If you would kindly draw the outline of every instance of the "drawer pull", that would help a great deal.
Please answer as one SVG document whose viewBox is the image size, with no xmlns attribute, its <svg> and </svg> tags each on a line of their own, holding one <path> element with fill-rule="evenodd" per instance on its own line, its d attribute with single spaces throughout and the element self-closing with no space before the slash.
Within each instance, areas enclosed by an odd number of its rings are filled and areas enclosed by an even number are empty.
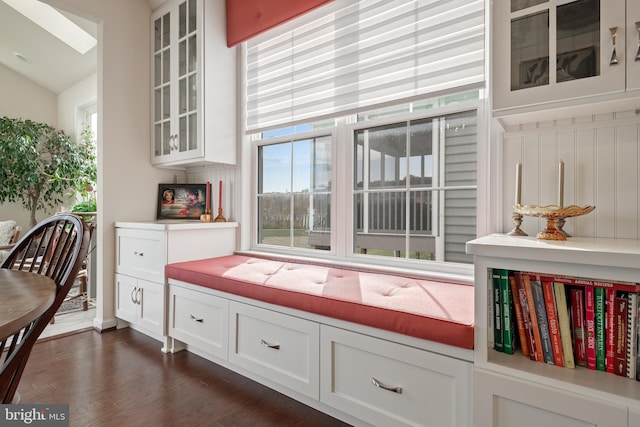
<svg viewBox="0 0 640 427">
<path fill-rule="evenodd" d="M 193 321 L 200 323 L 203 323 L 204 319 L 202 318 L 198 318 L 191 314 L 190 317 Z"/>
<path fill-rule="evenodd" d="M 372 382 L 376 387 L 389 391 L 399 394 L 403 394 L 403 390 L 402 387 L 394 387 L 388 386 L 384 384 L 379 381 L 374 377 L 372 377 Z"/>
<path fill-rule="evenodd" d="M 612 48 L 613 48 L 611 57 L 609 65 L 615 65 L 619 63 L 616 50 L 616 39 L 617 35 L 618 27 L 611 27 L 610 30 L 612 41 Z"/>
<path fill-rule="evenodd" d="M 137 256 L 143 257 L 144 255 L 144 253 L 142 252 L 134 251 L 134 255 Z"/>
<path fill-rule="evenodd" d="M 277 350 L 281 349 L 279 344 L 270 344 L 264 340 L 262 338 L 261 341 L 261 345 L 265 347 Z"/>
</svg>

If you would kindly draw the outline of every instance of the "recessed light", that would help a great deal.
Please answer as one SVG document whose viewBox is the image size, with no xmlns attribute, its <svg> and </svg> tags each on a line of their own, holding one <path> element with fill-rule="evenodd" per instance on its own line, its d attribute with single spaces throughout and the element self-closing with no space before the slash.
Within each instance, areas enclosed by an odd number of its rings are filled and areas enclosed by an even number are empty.
<svg viewBox="0 0 640 427">
<path fill-rule="evenodd" d="M 31 64 L 31 62 L 29 58 L 18 52 L 13 52 L 13 55 L 18 59 L 26 63 Z"/>
</svg>

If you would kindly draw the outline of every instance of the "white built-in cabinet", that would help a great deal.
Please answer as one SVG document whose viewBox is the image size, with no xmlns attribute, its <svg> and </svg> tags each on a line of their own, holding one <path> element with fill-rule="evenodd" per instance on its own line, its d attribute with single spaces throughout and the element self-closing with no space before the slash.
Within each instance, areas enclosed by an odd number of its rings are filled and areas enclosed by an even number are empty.
<svg viewBox="0 0 640 427">
<path fill-rule="evenodd" d="M 152 126 L 151 163 L 157 166 L 176 167 L 210 163 L 235 164 L 236 158 L 236 49 L 226 47 L 225 0 L 173 0 L 164 4 L 154 11 L 151 18 L 152 94 Z"/>
<path fill-rule="evenodd" d="M 167 291 L 164 270 L 166 264 L 171 263 L 232 254 L 235 249 L 237 223 L 232 222 L 222 223 L 205 223 L 192 221 L 188 222 L 116 222 L 116 266 L 115 283 L 116 317 L 127 322 L 127 324 L 156 339 L 163 340 L 166 335 Z"/>
<path fill-rule="evenodd" d="M 357 426 L 387 426 L 468 427 L 473 426 L 471 412 L 472 366 L 466 350 L 434 345 L 445 353 L 424 349 L 433 343 L 283 307 L 171 279 L 169 283 L 168 347 L 170 351 L 188 350 L 264 384 L 308 405 Z"/>
<path fill-rule="evenodd" d="M 492 61 L 493 107 L 499 116 L 521 108 L 533 110 L 556 105 L 568 106 L 620 97 L 639 96 L 640 87 L 640 3 L 636 0 L 510 0 L 493 2 L 492 12 L 493 44 Z"/>
<path fill-rule="evenodd" d="M 566 241 L 545 241 L 530 237 L 509 236 L 497 234 L 483 237 L 467 243 L 467 252 L 475 256 L 475 346 L 473 386 L 473 403 L 474 425 L 484 427 L 534 427 L 542 426 L 565 427 L 636 427 L 640 425 L 640 382 L 608 373 L 578 367 L 571 369 L 533 361 L 519 354 L 510 355 L 493 350 L 492 338 L 493 320 L 491 282 L 487 272 L 495 268 L 614 281 L 637 282 L 640 275 L 640 241 L 632 239 L 571 238 Z"/>
</svg>

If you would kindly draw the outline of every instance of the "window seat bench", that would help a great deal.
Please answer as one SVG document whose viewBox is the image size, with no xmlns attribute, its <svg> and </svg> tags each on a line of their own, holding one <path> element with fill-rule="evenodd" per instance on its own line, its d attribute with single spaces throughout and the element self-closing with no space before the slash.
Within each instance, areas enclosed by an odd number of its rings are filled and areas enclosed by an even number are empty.
<svg viewBox="0 0 640 427">
<path fill-rule="evenodd" d="M 168 307 L 166 339 L 164 351 L 175 352 L 185 349 L 355 426 L 391 425 L 398 426 L 471 427 L 474 312 L 473 286 L 440 282 L 320 263 L 235 254 L 227 256 L 167 264 L 165 269 L 168 285 Z"/>
<path fill-rule="evenodd" d="M 189 283 L 266 302 L 373 327 L 431 341 L 467 349 L 473 349 L 474 295 L 472 286 L 417 279 L 395 275 L 357 271 L 343 268 L 259 258 L 240 255 L 222 257 L 168 264 L 165 268 L 167 278 Z"/>
</svg>

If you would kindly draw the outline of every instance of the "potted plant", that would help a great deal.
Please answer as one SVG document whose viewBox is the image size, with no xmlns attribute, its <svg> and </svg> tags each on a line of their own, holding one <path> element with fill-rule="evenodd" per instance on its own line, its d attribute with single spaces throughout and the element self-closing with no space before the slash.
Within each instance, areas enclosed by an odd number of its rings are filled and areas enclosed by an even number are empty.
<svg viewBox="0 0 640 427">
<path fill-rule="evenodd" d="M 30 213 L 30 223 L 32 227 L 37 223 L 36 216 L 37 211 L 46 208 L 54 209 L 63 204 L 65 195 L 79 193 L 87 195 L 87 186 L 94 184 L 97 178 L 97 171 L 95 147 L 91 133 L 86 130 L 78 142 L 74 142 L 67 134 L 47 124 L 26 120 L 0 117 L 0 199 L 0 203 L 9 202 L 20 202 Z"/>
</svg>

